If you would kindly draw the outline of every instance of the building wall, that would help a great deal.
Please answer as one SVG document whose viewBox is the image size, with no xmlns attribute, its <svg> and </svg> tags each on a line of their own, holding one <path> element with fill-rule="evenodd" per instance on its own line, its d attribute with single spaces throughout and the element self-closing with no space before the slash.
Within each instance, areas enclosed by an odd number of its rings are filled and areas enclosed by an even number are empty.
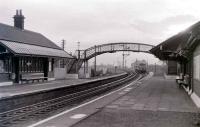
<svg viewBox="0 0 200 127">
<path fill-rule="evenodd" d="M 55 68 L 54 71 L 54 75 L 55 79 L 65 79 L 66 77 L 66 68 Z"/>
<path fill-rule="evenodd" d="M 0 73 L 0 82 L 10 81 L 9 80 L 9 74 L 4 73 Z"/>
<path fill-rule="evenodd" d="M 168 74 L 171 75 L 177 75 L 177 62 L 175 61 L 168 61 L 167 65 L 168 63 Z"/>
<path fill-rule="evenodd" d="M 9 57 L 7 58 L 0 58 L 0 82 L 3 82 L 12 81 L 10 77 L 10 76 L 12 72 L 12 65 L 11 58 Z"/>
<path fill-rule="evenodd" d="M 54 71 L 53 69 L 54 74 L 54 78 L 57 79 L 65 79 L 67 76 L 67 66 L 66 62 L 67 64 L 67 59 L 57 58 L 54 60 Z"/>
<path fill-rule="evenodd" d="M 200 95 L 200 43 L 195 50 L 193 54 L 193 90 L 199 97 Z"/>
</svg>

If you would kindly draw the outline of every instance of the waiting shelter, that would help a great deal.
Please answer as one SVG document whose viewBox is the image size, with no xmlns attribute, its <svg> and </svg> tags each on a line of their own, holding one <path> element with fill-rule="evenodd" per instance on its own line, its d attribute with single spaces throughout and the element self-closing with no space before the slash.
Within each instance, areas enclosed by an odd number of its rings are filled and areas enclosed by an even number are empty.
<svg viewBox="0 0 200 127">
<path fill-rule="evenodd" d="M 161 43 L 151 50 L 152 53 L 162 60 L 173 61 L 175 61 L 177 65 L 176 69 L 178 74 L 182 76 L 181 78 L 183 86 L 191 96 L 195 103 L 200 107 L 200 22 L 196 23 L 185 30 L 173 36 L 165 41 Z"/>
<path fill-rule="evenodd" d="M 0 23 L 0 82 L 10 82 L 19 83 L 23 80 L 34 79 L 42 79 L 47 80 L 55 78 L 54 75 L 55 68 L 65 68 L 67 61 L 74 58 L 46 37 L 39 33 L 24 29 L 24 21 L 25 17 L 22 14 L 22 10 L 17 10 L 14 19 L 14 26 L 10 26 L 5 24 Z"/>
</svg>

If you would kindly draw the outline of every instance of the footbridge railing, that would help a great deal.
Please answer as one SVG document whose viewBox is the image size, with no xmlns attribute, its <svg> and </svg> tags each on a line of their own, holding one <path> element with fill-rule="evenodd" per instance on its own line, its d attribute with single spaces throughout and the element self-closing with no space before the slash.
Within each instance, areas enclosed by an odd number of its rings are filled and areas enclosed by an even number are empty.
<svg viewBox="0 0 200 127">
<path fill-rule="evenodd" d="M 136 52 L 140 52 L 151 53 L 150 51 L 154 46 L 152 45 L 140 43 L 121 42 L 119 43 L 111 43 L 99 45 L 96 45 L 85 50 L 80 50 L 76 51 L 76 55 L 75 56 L 77 60 L 76 61 L 69 71 L 68 70 L 69 74 L 73 69 L 73 73 L 75 72 L 74 69 L 75 67 L 77 72 L 81 67 L 82 63 L 85 61 L 87 61 L 92 58 L 99 55 L 106 53 L 113 53 L 121 51 L 127 51 Z"/>
</svg>

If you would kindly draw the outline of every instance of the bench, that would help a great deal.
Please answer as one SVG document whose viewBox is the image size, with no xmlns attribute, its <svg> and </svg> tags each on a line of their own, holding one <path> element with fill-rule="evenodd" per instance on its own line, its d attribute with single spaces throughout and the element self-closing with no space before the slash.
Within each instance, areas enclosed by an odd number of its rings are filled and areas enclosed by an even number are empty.
<svg viewBox="0 0 200 127">
<path fill-rule="evenodd" d="M 181 82 L 184 80 L 184 77 L 183 73 L 180 73 L 180 75 L 176 77 L 176 83 L 180 84 L 178 83 Z"/>
<path fill-rule="evenodd" d="M 183 86 L 188 87 L 189 83 L 189 75 L 185 75 L 184 77 L 183 75 L 183 80 L 179 80 L 177 81 L 179 85 L 179 87 Z"/>
<path fill-rule="evenodd" d="M 32 81 L 33 84 L 35 82 L 33 81 L 38 81 L 38 83 L 41 79 L 43 81 L 48 79 L 48 77 L 44 77 L 44 73 L 25 73 L 20 75 L 20 79 L 22 82 L 25 81 L 28 83 L 30 82 L 28 81 Z"/>
</svg>

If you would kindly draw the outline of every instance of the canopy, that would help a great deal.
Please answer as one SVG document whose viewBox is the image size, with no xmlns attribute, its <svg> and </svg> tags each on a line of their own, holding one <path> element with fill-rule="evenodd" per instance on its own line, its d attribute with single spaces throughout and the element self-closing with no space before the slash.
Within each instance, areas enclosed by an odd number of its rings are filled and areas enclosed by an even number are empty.
<svg viewBox="0 0 200 127">
<path fill-rule="evenodd" d="M 22 43 L 15 42 L 3 40 L 0 40 L 0 45 L 4 46 L 6 49 L 15 55 L 26 55 L 45 56 L 58 57 L 69 58 L 73 58 L 73 57 L 63 50 L 51 48 L 39 46 L 33 45 Z"/>
</svg>

